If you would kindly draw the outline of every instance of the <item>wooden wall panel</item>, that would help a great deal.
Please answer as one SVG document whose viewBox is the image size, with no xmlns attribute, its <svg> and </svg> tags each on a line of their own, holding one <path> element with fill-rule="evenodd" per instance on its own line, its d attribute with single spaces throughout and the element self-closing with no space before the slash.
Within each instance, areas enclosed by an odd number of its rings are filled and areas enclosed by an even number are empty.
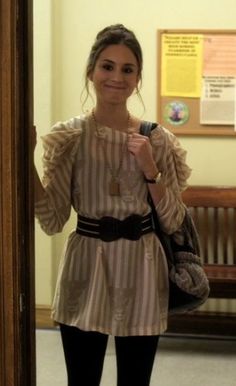
<svg viewBox="0 0 236 386">
<path fill-rule="evenodd" d="M 32 72 L 32 0 L 0 0 L 0 140 L 0 279 L 0 386 L 35 386 L 35 352 L 34 325 L 35 321 L 34 306 L 34 240 L 33 195 L 33 155 L 32 155 L 30 134 L 33 123 Z"/>
</svg>

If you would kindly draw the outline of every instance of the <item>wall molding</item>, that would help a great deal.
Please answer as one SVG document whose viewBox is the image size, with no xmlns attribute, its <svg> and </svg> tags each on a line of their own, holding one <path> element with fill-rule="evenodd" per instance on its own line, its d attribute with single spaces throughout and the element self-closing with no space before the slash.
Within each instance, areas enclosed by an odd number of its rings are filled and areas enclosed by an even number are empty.
<svg viewBox="0 0 236 386">
<path fill-rule="evenodd" d="M 36 305 L 36 328 L 55 328 L 57 324 L 52 320 L 51 315 L 51 307 L 47 305 Z"/>
</svg>

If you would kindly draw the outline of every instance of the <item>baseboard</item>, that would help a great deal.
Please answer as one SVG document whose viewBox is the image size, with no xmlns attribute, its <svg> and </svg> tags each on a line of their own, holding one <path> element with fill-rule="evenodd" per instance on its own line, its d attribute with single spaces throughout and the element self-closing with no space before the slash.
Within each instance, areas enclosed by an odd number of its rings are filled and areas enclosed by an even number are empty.
<svg viewBox="0 0 236 386">
<path fill-rule="evenodd" d="M 51 316 L 51 307 L 46 305 L 36 305 L 36 328 L 55 328 L 56 324 L 52 319 Z"/>
<path fill-rule="evenodd" d="M 236 314 L 209 312 L 192 312 L 194 313 L 182 314 L 177 314 L 170 317 L 169 320 L 167 333 L 181 334 L 205 335 L 210 336 L 214 335 L 223 337 L 228 336 L 236 337 Z M 54 328 L 58 325 L 51 319 L 51 310 L 50 306 L 44 305 L 36 305 L 36 328 Z"/>
</svg>

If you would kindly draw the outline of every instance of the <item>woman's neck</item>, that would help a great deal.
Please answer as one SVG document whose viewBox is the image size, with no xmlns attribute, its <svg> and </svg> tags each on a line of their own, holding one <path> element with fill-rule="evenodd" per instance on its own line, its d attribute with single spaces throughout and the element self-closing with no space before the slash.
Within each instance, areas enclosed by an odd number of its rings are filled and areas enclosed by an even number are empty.
<svg viewBox="0 0 236 386">
<path fill-rule="evenodd" d="M 97 124 L 102 125 L 118 130 L 123 131 L 127 131 L 128 127 L 132 124 L 131 122 L 131 118 L 129 112 L 126 107 L 122 108 L 107 108 L 96 106 L 93 110 L 92 114 Z"/>
</svg>

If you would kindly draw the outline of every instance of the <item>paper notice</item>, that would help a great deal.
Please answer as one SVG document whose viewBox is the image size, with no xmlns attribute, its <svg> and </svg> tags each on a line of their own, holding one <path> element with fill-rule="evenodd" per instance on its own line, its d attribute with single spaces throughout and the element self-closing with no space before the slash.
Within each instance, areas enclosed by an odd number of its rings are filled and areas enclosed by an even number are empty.
<svg viewBox="0 0 236 386">
<path fill-rule="evenodd" d="M 236 78 L 232 76 L 204 76 L 202 82 L 202 94 L 200 102 L 200 124 L 226 125 L 235 125 L 235 90 Z"/>
<path fill-rule="evenodd" d="M 182 34 L 163 34 L 162 39 L 162 61 L 161 84 L 161 95 L 164 96 L 193 97 L 200 97 L 201 93 L 202 63 L 202 55 L 203 39 L 202 35 Z"/>
</svg>

